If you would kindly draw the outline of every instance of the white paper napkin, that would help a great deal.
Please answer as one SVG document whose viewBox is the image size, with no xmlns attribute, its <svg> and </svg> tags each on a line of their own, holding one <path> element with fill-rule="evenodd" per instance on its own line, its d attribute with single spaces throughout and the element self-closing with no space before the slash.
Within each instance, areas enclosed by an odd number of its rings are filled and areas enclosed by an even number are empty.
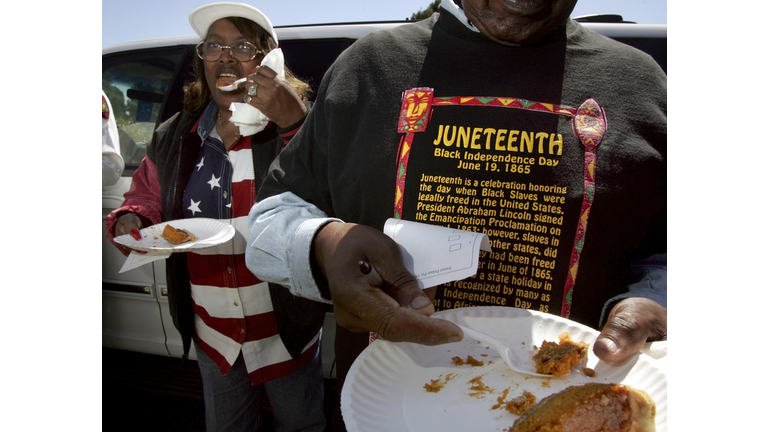
<svg viewBox="0 0 768 432">
<path fill-rule="evenodd" d="M 465 278 L 474 275 L 477 271 L 480 250 L 491 252 L 490 240 L 486 234 L 391 218 L 386 221 L 383 232 L 400 245 L 403 255 L 405 266 L 417 279 L 422 289 Z"/>
<path fill-rule="evenodd" d="M 254 135 L 264 129 L 270 120 L 259 110 L 255 108 L 250 104 L 233 102 L 230 106 L 232 113 L 230 121 L 239 127 L 241 135 L 246 136 Z M 284 55 L 279 47 L 269 52 L 262 61 L 261 66 L 267 66 L 278 74 L 281 78 L 285 78 L 284 65 Z"/>
<path fill-rule="evenodd" d="M 139 253 L 135 250 L 132 250 L 118 273 L 122 273 L 155 261 L 169 257 L 171 252 L 148 251 L 144 254 Z"/>
</svg>

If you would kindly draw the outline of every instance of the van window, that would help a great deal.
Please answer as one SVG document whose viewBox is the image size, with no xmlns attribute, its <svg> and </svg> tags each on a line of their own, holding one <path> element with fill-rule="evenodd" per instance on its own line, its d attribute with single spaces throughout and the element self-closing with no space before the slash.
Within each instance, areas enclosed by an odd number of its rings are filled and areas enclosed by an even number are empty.
<svg viewBox="0 0 768 432">
<path fill-rule="evenodd" d="M 109 56 L 102 56 L 102 89 L 110 100 L 119 132 L 120 148 L 126 167 L 123 175 L 131 175 L 144 156 L 146 145 L 150 142 L 153 132 L 159 124 L 161 109 L 187 49 L 182 47 L 172 49 L 125 52 Z"/>
</svg>

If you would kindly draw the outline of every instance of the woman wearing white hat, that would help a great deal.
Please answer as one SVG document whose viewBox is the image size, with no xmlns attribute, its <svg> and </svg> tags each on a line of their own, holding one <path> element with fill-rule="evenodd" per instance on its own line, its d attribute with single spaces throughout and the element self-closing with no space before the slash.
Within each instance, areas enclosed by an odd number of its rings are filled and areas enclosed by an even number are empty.
<svg viewBox="0 0 768 432">
<path fill-rule="evenodd" d="M 248 215 L 261 181 L 272 159 L 278 154 L 303 123 L 310 103 L 305 102 L 309 86 L 284 70 L 276 34 L 269 19 L 255 7 L 238 3 L 214 3 L 195 9 L 189 16 L 192 27 L 203 40 L 198 46 L 194 67 L 196 78 L 185 87 L 184 109 L 158 128 L 121 207 L 110 214 L 106 222 L 109 239 L 164 221 L 203 217 L 226 221 L 236 227 L 236 237 L 225 244 L 199 251 L 173 254 L 166 261 L 170 311 L 183 340 L 185 358 L 193 338 L 203 380 L 207 430 L 212 431 L 251 431 L 260 429 L 260 407 L 263 399 L 268 399 L 277 431 L 324 431 L 322 366 L 320 352 L 320 330 L 325 313 L 324 305 L 292 297 L 287 290 L 260 281 L 245 266 L 244 254 L 248 236 Z"/>
</svg>

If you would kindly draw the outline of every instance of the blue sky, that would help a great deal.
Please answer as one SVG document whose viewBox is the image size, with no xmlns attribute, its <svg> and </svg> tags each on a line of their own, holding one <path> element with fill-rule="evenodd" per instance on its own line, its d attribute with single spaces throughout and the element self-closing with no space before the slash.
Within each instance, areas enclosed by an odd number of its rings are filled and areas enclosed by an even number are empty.
<svg viewBox="0 0 768 432">
<path fill-rule="evenodd" d="M 194 33 L 188 23 L 188 14 L 197 7 L 211 2 L 211 0 L 134 0 L 127 2 L 123 0 L 102 0 L 102 47 L 124 42 L 162 37 L 190 35 Z M 246 2 L 262 10 L 275 25 L 305 24 L 331 22 L 401 20 L 428 6 L 432 0 L 326 0 L 322 1 L 308 0 L 251 0 Z M 602 13 L 621 14 L 627 20 L 643 23 L 667 24 L 667 0 L 579 0 L 572 16 Z"/>
</svg>

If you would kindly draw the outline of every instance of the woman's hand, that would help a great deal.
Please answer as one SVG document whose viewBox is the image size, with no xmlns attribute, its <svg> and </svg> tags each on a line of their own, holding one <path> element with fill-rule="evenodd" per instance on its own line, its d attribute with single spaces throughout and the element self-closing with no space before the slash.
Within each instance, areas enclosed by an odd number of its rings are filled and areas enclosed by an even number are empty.
<svg viewBox="0 0 768 432">
<path fill-rule="evenodd" d="M 299 121 L 305 114 L 307 110 L 302 100 L 285 79 L 278 76 L 275 71 L 265 66 L 259 66 L 249 75 L 245 84 L 246 94 L 244 101 L 261 111 L 265 116 L 282 128 L 288 127 Z M 255 94 L 250 90 L 255 86 Z"/>
<path fill-rule="evenodd" d="M 136 240 L 140 240 L 142 236 L 138 233 L 143 227 L 143 223 L 140 217 L 134 213 L 125 213 L 118 218 L 114 228 L 115 237 L 127 234 L 131 234 Z M 132 249 L 124 245 L 118 245 L 118 247 L 124 255 L 128 255 Z M 145 253 L 147 252 L 137 250 L 138 253 Z"/>
</svg>

